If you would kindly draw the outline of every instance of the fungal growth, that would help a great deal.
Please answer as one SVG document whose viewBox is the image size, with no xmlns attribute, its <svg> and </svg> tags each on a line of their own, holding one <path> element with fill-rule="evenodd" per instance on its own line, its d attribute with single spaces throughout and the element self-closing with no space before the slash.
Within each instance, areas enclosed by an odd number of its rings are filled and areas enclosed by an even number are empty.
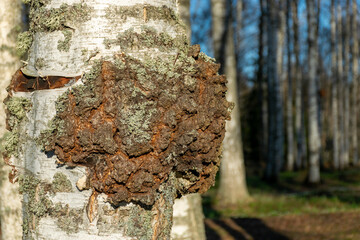
<svg viewBox="0 0 360 240">
<path fill-rule="evenodd" d="M 115 56 L 113 61 L 99 61 L 90 73 L 83 76 L 85 84 L 74 87 L 63 94 L 56 103 L 57 114 L 46 131 L 41 134 L 39 141 L 45 152 L 55 152 L 61 164 L 69 166 L 86 166 L 88 170 L 87 184 L 94 192 L 107 194 L 109 202 L 116 205 L 123 201 L 137 201 L 151 206 L 157 198 L 159 186 L 169 178 L 170 173 L 174 172 L 177 180 L 175 186 L 178 196 L 187 193 L 204 192 L 213 184 L 219 164 L 220 148 L 225 132 L 225 122 L 229 117 L 230 103 L 226 101 L 226 78 L 217 74 L 219 66 L 200 54 L 200 47 L 196 45 L 187 50 L 188 54 L 180 53 L 176 56 L 169 56 L 167 61 L 149 58 L 141 61 L 124 54 Z"/>
</svg>

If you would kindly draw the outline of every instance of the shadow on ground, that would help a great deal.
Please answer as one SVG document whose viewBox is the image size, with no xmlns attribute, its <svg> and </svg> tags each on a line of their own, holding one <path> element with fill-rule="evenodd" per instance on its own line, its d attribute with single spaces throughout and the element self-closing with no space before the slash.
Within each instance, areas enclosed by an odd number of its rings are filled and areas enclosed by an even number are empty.
<svg viewBox="0 0 360 240">
<path fill-rule="evenodd" d="M 276 232 L 267 226 L 261 219 L 251 218 L 236 218 L 238 219 L 230 218 L 226 218 L 219 220 L 207 219 L 205 220 L 206 234 L 207 240 L 291 240 L 285 236 L 281 234 Z"/>
</svg>

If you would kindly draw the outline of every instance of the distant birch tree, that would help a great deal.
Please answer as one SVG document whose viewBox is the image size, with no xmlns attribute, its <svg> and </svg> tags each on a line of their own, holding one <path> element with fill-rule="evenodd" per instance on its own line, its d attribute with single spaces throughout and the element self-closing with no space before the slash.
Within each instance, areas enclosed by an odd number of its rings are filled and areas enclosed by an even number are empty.
<svg viewBox="0 0 360 240">
<path fill-rule="evenodd" d="M 315 184 L 320 182 L 320 165 L 319 161 L 320 153 L 320 139 L 318 113 L 318 105 L 317 96 L 318 92 L 316 80 L 318 55 L 317 47 L 317 43 L 316 26 L 317 26 L 316 7 L 315 0 L 307 0 L 306 2 L 308 18 L 309 19 L 308 26 L 308 77 L 309 75 L 308 84 L 308 114 L 309 136 L 309 168 L 308 179 L 309 183 Z"/>
<path fill-rule="evenodd" d="M 226 127 L 226 133 L 223 145 L 223 155 L 220 167 L 220 185 L 217 193 L 218 207 L 225 208 L 236 207 L 242 201 L 247 201 L 249 197 L 246 184 L 244 159 L 242 142 L 240 116 L 237 88 L 236 65 L 236 61 L 234 43 L 234 33 L 232 25 L 232 18 L 230 1 L 218 0 L 211 0 L 213 32 L 213 40 L 215 56 L 219 60 L 222 65 L 223 72 L 227 75 L 228 89 L 227 97 L 228 101 L 236 103 L 231 115 L 231 121 L 227 122 Z M 241 0 L 236 3 L 241 5 Z"/>
</svg>

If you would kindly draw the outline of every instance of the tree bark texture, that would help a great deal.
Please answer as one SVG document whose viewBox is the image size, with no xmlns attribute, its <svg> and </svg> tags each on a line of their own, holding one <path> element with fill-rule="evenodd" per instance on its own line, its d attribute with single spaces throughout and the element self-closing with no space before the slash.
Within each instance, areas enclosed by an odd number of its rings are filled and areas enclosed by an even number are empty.
<svg viewBox="0 0 360 240">
<path fill-rule="evenodd" d="M 268 157 L 265 175 L 266 178 L 272 180 L 276 180 L 281 169 L 283 161 L 283 148 L 284 144 L 283 123 L 283 106 L 281 86 L 281 76 L 284 38 L 284 34 L 283 30 L 285 22 L 284 3 L 283 1 L 268 0 L 267 3 L 268 27 L 268 74 L 268 106 L 269 120 L 268 151 Z"/>
<path fill-rule="evenodd" d="M 308 53 L 309 51 L 308 60 L 309 79 L 308 88 L 308 114 L 309 136 L 309 172 L 308 179 L 309 183 L 319 183 L 320 179 L 320 166 L 319 162 L 320 152 L 320 138 L 318 120 L 318 114 L 317 89 L 316 77 L 317 69 L 317 39 L 316 32 L 317 20 L 315 10 L 316 8 L 314 0 L 307 0 L 307 9 L 309 22 L 308 23 Z"/>
<path fill-rule="evenodd" d="M 237 79 L 236 60 L 234 44 L 234 33 L 231 24 L 231 20 L 230 5 L 226 5 L 226 3 L 231 4 L 227 1 L 219 0 L 212 0 L 213 37 L 215 57 L 219 59 L 223 59 L 222 65 L 228 81 L 228 89 L 227 100 L 236 104 L 231 114 L 231 121 L 227 122 L 226 127 L 226 133 L 223 145 L 223 153 L 222 162 L 220 166 L 220 185 L 217 193 L 218 203 L 220 208 L 227 208 L 237 206 L 242 201 L 247 201 L 249 197 L 246 184 L 245 175 L 245 169 L 241 133 L 241 129 L 239 105 L 237 89 Z"/>
<path fill-rule="evenodd" d="M 0 152 L 4 152 L 4 134 L 6 134 L 5 117 L 6 116 L 3 101 L 7 95 L 6 88 L 9 85 L 12 74 L 19 68 L 19 59 L 16 54 L 16 45 L 15 47 L 17 33 L 21 31 L 22 27 L 21 16 L 21 10 L 22 8 L 21 1 L 15 0 L 5 0 L 0 2 L 0 72 L 2 73 L 0 79 Z M 22 236 L 21 226 L 22 222 L 21 217 L 21 196 L 18 192 L 18 183 L 13 184 L 9 182 L 8 176 L 11 171 L 10 167 L 4 164 L 2 157 L 0 153 L 0 230 L 1 234 L 0 239 L 4 240 L 9 239 L 16 240 L 20 240 Z"/>
<path fill-rule="evenodd" d="M 23 239 L 53 240 L 58 239 L 169 239 L 172 223 L 173 206 L 175 197 L 188 193 L 203 192 L 213 185 L 219 164 L 220 148 L 225 129 L 225 119 L 229 119 L 229 104 L 225 98 L 226 89 L 224 76 L 216 74 L 219 67 L 196 46 L 189 47 L 183 24 L 178 19 L 177 0 L 93 0 L 85 2 L 76 0 L 34 0 L 30 2 L 30 30 L 19 36 L 19 50 L 29 54 L 24 66 L 13 75 L 6 101 L 7 111 L 7 126 L 12 132 L 7 138 L 5 153 L 7 161 L 18 173 L 11 177 L 20 183 L 20 190 L 24 195 L 23 212 Z"/>
</svg>

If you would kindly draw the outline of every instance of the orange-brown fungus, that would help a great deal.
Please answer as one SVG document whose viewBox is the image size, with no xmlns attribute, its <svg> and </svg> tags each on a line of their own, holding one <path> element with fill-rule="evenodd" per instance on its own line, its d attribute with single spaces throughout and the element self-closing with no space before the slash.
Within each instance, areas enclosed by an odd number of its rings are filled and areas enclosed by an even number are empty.
<svg viewBox="0 0 360 240">
<path fill-rule="evenodd" d="M 50 76 L 40 77 L 33 77 L 23 74 L 23 73 L 20 69 L 13 75 L 9 88 L 10 92 L 11 90 L 15 92 L 31 92 L 37 90 L 42 90 L 60 88 L 77 81 L 80 77 L 81 76 L 73 77 Z"/>
<path fill-rule="evenodd" d="M 98 76 L 91 84 L 86 82 L 84 86 L 74 88 L 61 97 L 58 103 L 59 108 L 55 121 L 58 127 L 46 136 L 45 151 L 54 151 L 60 161 L 69 166 L 79 165 L 88 167 L 90 186 L 97 192 L 107 194 L 111 203 L 116 205 L 123 201 L 137 201 L 149 205 L 154 203 L 160 184 L 167 180 L 171 172 L 175 172 L 178 183 L 176 187 L 179 195 L 187 193 L 204 192 L 213 184 L 219 163 L 220 148 L 225 132 L 225 120 L 229 119 L 229 104 L 225 97 L 226 89 L 226 78 L 217 74 L 220 65 L 205 61 L 199 57 L 199 50 L 196 45 L 189 53 L 196 62 L 190 64 L 194 70 L 190 74 L 185 72 L 188 65 L 179 63 L 171 65 L 173 74 L 158 71 L 129 56 L 119 56 L 123 66 L 104 61 Z"/>
</svg>

